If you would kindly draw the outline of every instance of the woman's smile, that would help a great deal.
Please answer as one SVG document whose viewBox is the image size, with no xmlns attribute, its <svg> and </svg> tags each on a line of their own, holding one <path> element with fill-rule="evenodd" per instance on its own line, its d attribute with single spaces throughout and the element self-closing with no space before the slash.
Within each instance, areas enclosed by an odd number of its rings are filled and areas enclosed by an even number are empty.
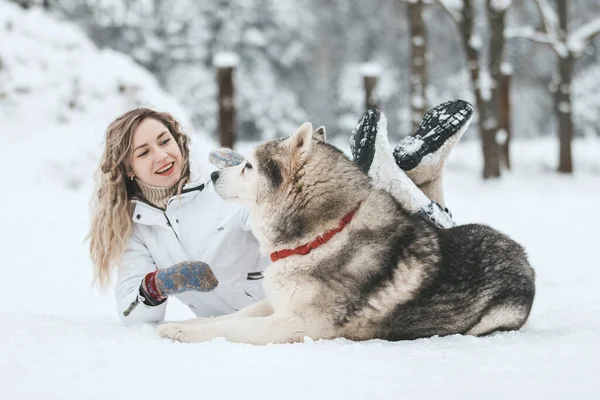
<svg viewBox="0 0 600 400">
<path fill-rule="evenodd" d="M 155 173 L 162 176 L 169 176 L 174 172 L 175 168 L 174 169 L 175 162 L 170 162 L 157 170 Z"/>
</svg>

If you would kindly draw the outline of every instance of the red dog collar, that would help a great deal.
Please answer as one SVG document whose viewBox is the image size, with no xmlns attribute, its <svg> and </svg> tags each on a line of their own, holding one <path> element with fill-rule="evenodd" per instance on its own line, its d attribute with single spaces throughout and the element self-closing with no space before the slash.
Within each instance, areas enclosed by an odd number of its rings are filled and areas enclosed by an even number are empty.
<svg viewBox="0 0 600 400">
<path fill-rule="evenodd" d="M 321 236 L 319 236 L 314 240 L 306 244 L 293 249 L 288 249 L 272 252 L 270 257 L 273 262 L 290 256 L 296 254 L 304 255 L 308 254 L 311 250 L 316 248 L 325 243 L 342 230 L 352 219 L 355 213 L 359 208 L 357 207 L 343 217 L 339 223 L 338 227 L 329 230 Z"/>
</svg>

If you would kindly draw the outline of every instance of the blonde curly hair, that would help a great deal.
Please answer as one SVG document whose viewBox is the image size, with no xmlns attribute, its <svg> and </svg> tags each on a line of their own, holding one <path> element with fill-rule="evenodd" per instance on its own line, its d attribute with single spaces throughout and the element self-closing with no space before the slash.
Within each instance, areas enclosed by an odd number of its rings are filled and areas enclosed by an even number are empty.
<svg viewBox="0 0 600 400">
<path fill-rule="evenodd" d="M 112 274 L 125 249 L 133 227 L 132 218 L 133 206 L 130 200 L 137 195 L 138 189 L 136 182 L 127 178 L 130 171 L 129 161 L 131 155 L 133 134 L 141 122 L 148 118 L 155 119 L 166 126 L 181 150 L 183 163 L 182 170 L 182 178 L 179 183 L 178 194 L 189 175 L 189 138 L 184 132 L 179 122 L 169 113 L 156 111 L 146 108 L 137 108 L 123 114 L 110 123 L 106 131 L 104 150 L 96 176 L 98 184 L 92 202 L 92 217 L 91 226 L 88 236 L 90 243 L 90 256 L 94 264 L 94 283 L 99 284 L 101 288 L 105 288 L 111 281 Z"/>
</svg>

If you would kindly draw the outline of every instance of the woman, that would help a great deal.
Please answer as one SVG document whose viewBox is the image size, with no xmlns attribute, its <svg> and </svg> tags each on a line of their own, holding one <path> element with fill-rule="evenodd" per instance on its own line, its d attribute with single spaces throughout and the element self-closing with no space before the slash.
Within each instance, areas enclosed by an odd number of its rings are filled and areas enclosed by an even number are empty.
<svg viewBox="0 0 600 400">
<path fill-rule="evenodd" d="M 109 125 L 106 132 L 105 147 L 99 170 L 99 186 L 94 198 L 95 206 L 90 234 L 90 254 L 95 266 L 95 279 L 102 285 L 107 285 L 115 268 L 117 272 L 115 292 L 119 316 L 126 326 L 163 320 L 168 296 L 175 296 L 199 316 L 221 315 L 233 312 L 264 298 L 261 282 L 262 272 L 270 262 L 268 258 L 260 255 L 258 243 L 251 233 L 248 212 L 239 206 L 223 200 L 204 184 L 208 179 L 191 171 L 188 138 L 177 121 L 169 114 L 142 108 L 124 113 Z M 428 184 L 439 178 L 447 151 L 458 139 L 468 124 L 469 118 L 452 123 L 465 110 L 473 111 L 468 103 L 456 101 L 442 104 L 430 111 L 408 145 L 400 144 L 395 153 L 395 162 L 402 167 L 408 158 L 415 161 L 407 169 L 418 171 L 421 159 L 437 159 L 438 172 L 429 172 L 427 177 L 412 174 Z M 353 133 L 352 153 L 355 160 L 365 172 L 380 171 L 377 153 L 388 144 L 378 111 L 369 110 L 361 120 Z M 399 201 L 414 210 L 413 198 L 403 199 Z M 235 163 L 235 153 L 221 152 L 222 156 Z M 398 176 L 414 185 L 394 163 Z M 384 150 L 393 161 L 391 150 Z"/>
</svg>

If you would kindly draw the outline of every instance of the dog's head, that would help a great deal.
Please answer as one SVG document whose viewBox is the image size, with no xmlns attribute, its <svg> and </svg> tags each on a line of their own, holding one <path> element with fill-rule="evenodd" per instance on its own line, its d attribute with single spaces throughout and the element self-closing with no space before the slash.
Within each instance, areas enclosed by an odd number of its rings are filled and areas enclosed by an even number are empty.
<svg viewBox="0 0 600 400">
<path fill-rule="evenodd" d="M 321 233 L 332 220 L 337 220 L 356 206 L 357 201 L 356 197 L 364 196 L 370 187 L 368 179 L 340 150 L 325 142 L 325 129 L 321 127 L 314 131 L 310 123 L 303 123 L 291 137 L 267 142 L 259 146 L 239 165 L 217 171 L 211 176 L 216 191 L 222 198 L 236 202 L 250 208 L 251 212 L 254 232 L 264 248 L 278 247 L 284 244 L 301 243 Z"/>
<path fill-rule="evenodd" d="M 235 166 L 217 171 L 211 175 L 216 191 L 222 198 L 236 202 L 252 209 L 258 204 L 267 202 L 278 194 L 301 168 L 306 162 L 312 149 L 313 141 L 325 142 L 325 130 L 323 126 L 313 132 L 311 124 L 307 122 L 302 125 L 292 137 L 267 142 L 258 147 L 241 163 Z"/>
</svg>

